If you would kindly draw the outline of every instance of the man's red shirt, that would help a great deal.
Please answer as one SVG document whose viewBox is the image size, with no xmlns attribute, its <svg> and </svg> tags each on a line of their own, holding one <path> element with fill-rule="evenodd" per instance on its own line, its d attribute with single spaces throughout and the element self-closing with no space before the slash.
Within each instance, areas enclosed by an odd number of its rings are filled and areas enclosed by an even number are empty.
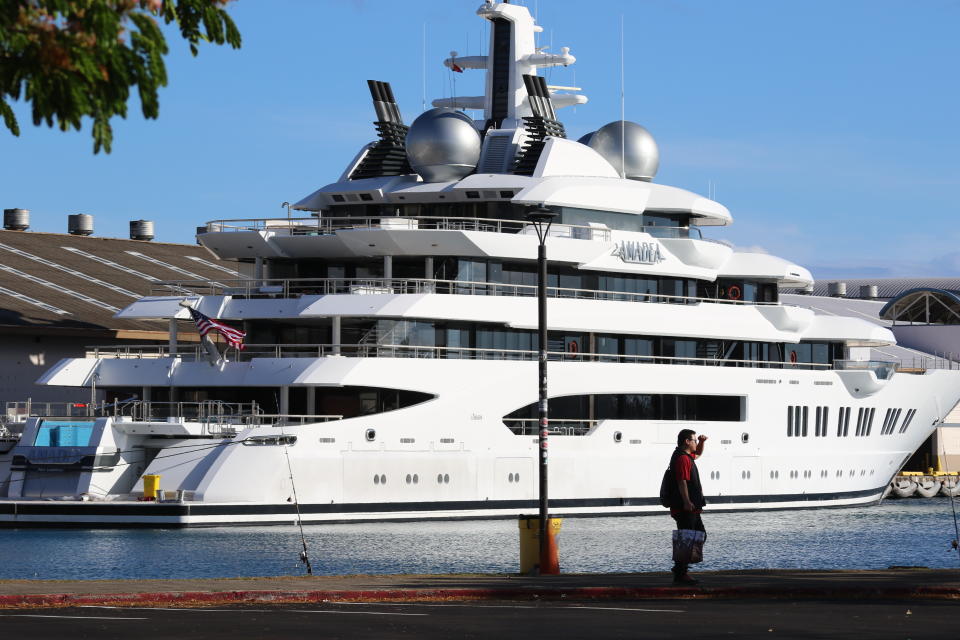
<svg viewBox="0 0 960 640">
<path fill-rule="evenodd" d="M 695 459 L 699 456 L 695 453 L 693 453 L 677 456 L 674 466 L 675 477 L 678 482 L 681 481 L 688 482 L 691 478 L 691 471 L 693 463 L 692 459 Z M 684 513 L 684 509 L 677 509 L 671 508 L 671 516 Z M 703 509 L 697 508 L 690 513 L 701 513 Z"/>
</svg>

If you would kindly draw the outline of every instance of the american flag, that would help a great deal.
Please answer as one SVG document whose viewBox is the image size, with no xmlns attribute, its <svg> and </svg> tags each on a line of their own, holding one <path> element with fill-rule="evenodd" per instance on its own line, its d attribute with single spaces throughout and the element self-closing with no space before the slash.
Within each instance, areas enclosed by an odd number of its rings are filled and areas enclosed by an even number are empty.
<svg viewBox="0 0 960 640">
<path fill-rule="evenodd" d="M 244 348 L 243 342 L 246 332 L 231 327 L 209 317 L 191 308 L 189 310 L 192 318 L 196 324 L 199 333 L 201 337 L 205 336 L 212 330 L 217 332 L 224 337 L 229 345 L 240 350 Z"/>
</svg>

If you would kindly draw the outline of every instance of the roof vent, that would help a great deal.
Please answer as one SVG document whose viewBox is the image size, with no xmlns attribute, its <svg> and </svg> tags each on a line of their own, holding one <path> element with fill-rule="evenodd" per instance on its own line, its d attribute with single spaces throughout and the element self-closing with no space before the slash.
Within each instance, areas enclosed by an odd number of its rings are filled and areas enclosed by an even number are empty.
<svg viewBox="0 0 960 640">
<path fill-rule="evenodd" d="M 29 210 L 17 208 L 4 209 L 4 229 L 9 230 L 23 231 L 29 228 Z"/>
<path fill-rule="evenodd" d="M 68 217 L 68 233 L 72 235 L 83 236 L 87 236 L 92 235 L 94 230 L 93 221 L 93 216 L 88 214 L 70 214 Z"/>
<path fill-rule="evenodd" d="M 130 228 L 130 239 L 137 240 L 149 241 L 154 239 L 154 222 L 147 220 L 133 220 L 129 222 Z"/>
<path fill-rule="evenodd" d="M 846 294 L 846 282 L 828 282 L 828 292 L 829 296 L 834 297 L 844 297 Z"/>
<path fill-rule="evenodd" d="M 878 296 L 878 285 L 860 285 L 860 297 L 866 299 L 876 299 Z"/>
</svg>

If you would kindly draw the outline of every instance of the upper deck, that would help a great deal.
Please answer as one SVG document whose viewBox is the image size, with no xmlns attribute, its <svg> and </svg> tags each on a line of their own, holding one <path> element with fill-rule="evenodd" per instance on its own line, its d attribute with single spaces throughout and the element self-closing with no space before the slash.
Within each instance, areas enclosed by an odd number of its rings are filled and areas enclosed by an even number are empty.
<svg viewBox="0 0 960 640">
<path fill-rule="evenodd" d="M 473 215 L 415 215 L 408 209 L 398 209 L 391 215 L 377 204 L 372 211 L 354 207 L 353 215 L 324 215 L 306 218 L 219 220 L 209 222 L 197 240 L 219 257 L 255 263 L 260 266 L 326 261 L 383 262 L 377 271 L 389 278 L 389 261 L 448 257 L 533 263 L 538 242 L 534 227 L 522 218 L 522 209 L 506 203 L 498 213 L 503 217 L 485 217 Z M 742 278 L 785 286 L 804 286 L 813 280 L 807 269 L 767 254 L 736 252 L 728 244 L 704 237 L 701 229 L 681 215 L 613 214 L 562 207 L 558 221 L 551 226 L 547 240 L 550 263 L 594 274 L 631 274 L 695 279 L 712 283 L 721 278 Z M 436 277 L 429 266 L 421 268 L 415 276 Z M 258 280 L 267 278 L 263 270 L 255 274 Z M 453 213 L 478 213 L 460 208 Z M 291 267 L 304 278 L 303 268 Z"/>
</svg>

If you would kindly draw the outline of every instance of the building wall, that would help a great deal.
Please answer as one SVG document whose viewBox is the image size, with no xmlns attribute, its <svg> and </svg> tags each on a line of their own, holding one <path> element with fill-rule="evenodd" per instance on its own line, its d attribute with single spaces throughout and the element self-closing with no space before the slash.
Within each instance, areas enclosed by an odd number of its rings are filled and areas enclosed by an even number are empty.
<svg viewBox="0 0 960 640">
<path fill-rule="evenodd" d="M 960 472 L 960 424 L 946 424 L 938 427 L 932 440 L 933 458 L 939 460 L 939 471 Z"/>
<path fill-rule="evenodd" d="M 933 354 L 953 354 L 954 358 L 960 360 L 960 325 L 897 325 L 890 327 L 894 334 L 900 346 L 918 350 Z"/>
<path fill-rule="evenodd" d="M 23 402 L 30 398 L 33 402 L 90 402 L 90 390 L 67 387 L 38 386 L 34 382 L 62 358 L 85 356 L 87 346 L 117 344 L 122 341 L 99 338 L 67 337 L 43 335 L 3 334 L 0 338 L 0 412 L 10 402 Z"/>
</svg>

